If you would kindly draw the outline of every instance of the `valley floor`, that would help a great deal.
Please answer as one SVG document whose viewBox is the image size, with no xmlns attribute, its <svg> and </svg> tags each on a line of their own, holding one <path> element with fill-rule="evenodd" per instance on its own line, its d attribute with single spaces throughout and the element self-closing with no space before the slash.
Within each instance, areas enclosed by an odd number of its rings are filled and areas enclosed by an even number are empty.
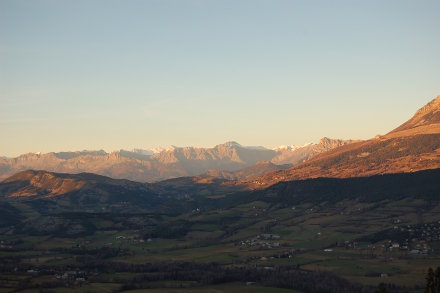
<svg viewBox="0 0 440 293">
<path fill-rule="evenodd" d="M 384 201 L 377 203 L 365 203 L 353 201 L 342 201 L 335 204 L 327 203 L 290 206 L 257 201 L 239 205 L 229 209 L 197 210 L 177 216 L 170 216 L 146 214 L 126 215 L 75 212 L 51 215 L 53 222 L 60 218 L 74 227 L 78 226 L 79 235 L 69 235 L 62 231 L 49 235 L 39 232 L 22 234 L 6 229 L 1 230 L 0 265 L 0 292 L 142 292 L 146 289 L 157 292 L 302 292 L 297 282 L 287 283 L 277 280 L 271 280 L 272 276 L 289 271 L 291 280 L 323 277 L 319 274 L 303 277 L 302 273 L 312 272 L 323 275 L 328 282 L 339 282 L 348 288 L 345 279 L 351 284 L 360 284 L 365 292 L 372 292 L 381 283 L 395 284 L 401 291 L 423 292 L 427 268 L 440 265 L 440 207 L 418 199 L 402 199 L 397 201 Z M 26 212 L 27 206 L 17 202 L 14 206 Z M 290 287 L 299 291 L 293 291 L 272 287 Z M 247 271 L 238 277 L 230 275 L 241 271 Z M 153 264 L 148 267 L 141 267 L 146 264 Z"/>
</svg>

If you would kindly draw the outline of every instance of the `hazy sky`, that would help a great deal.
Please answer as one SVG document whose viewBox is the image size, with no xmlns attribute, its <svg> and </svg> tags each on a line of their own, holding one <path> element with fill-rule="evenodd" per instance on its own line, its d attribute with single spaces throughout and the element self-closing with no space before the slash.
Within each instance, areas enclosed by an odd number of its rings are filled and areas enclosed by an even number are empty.
<svg viewBox="0 0 440 293">
<path fill-rule="evenodd" d="M 249 0 L 187 1 L 183 0 L 105 1 L 52 0 L 42 1 L 0 0 L 0 155 L 13 156 L 26 152 L 95 149 L 112 150 L 174 145 L 212 146 L 232 139 L 246 145 L 261 145 L 270 147 L 283 144 L 301 144 L 318 141 L 322 137 L 367 139 L 377 134 L 383 134 L 410 118 L 416 110 L 440 93 L 440 1 L 371 0 L 319 1 L 311 0 L 267 1 Z"/>
</svg>

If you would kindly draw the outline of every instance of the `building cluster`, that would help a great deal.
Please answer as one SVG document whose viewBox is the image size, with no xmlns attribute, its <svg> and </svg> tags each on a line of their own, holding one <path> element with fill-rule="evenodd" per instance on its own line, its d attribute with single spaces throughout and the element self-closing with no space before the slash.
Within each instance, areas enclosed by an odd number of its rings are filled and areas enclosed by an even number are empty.
<svg viewBox="0 0 440 293">
<path fill-rule="evenodd" d="M 275 234 L 261 234 L 253 238 L 245 240 L 240 242 L 240 246 L 245 247 L 249 247 L 263 249 L 270 249 L 280 247 L 280 243 L 276 240 L 280 240 L 280 236 Z"/>
<path fill-rule="evenodd" d="M 15 248 L 16 246 L 17 245 L 23 243 L 23 241 L 21 240 L 1 240 L 0 243 L 0 250 L 11 250 Z"/>
<path fill-rule="evenodd" d="M 145 240 L 138 235 L 134 236 L 126 236 L 120 235 L 115 237 L 117 241 L 123 241 L 128 242 L 132 244 L 144 243 L 145 241 Z M 146 241 L 150 242 L 151 242 L 151 238 L 150 238 Z"/>
<path fill-rule="evenodd" d="M 72 270 L 70 271 L 60 272 L 54 275 L 57 280 L 62 280 L 68 282 L 66 283 L 83 284 L 87 279 L 87 272 L 78 270 Z"/>
<path fill-rule="evenodd" d="M 435 241 L 440 241 L 440 222 L 414 225 L 402 225 L 398 226 L 396 225 L 381 239 L 375 239 L 373 244 L 368 244 L 367 249 L 371 251 L 382 252 L 398 252 L 396 251 L 405 252 L 411 256 L 421 256 L 429 254 L 434 251 L 429 244 Z M 337 243 L 337 247 L 344 247 L 347 249 L 355 249 L 362 250 L 363 248 L 359 242 L 353 241 L 346 241 Z M 400 220 L 394 220 L 393 224 L 399 224 Z"/>
<path fill-rule="evenodd" d="M 90 276 L 95 276 L 99 274 L 96 272 L 89 272 L 78 269 L 80 268 L 74 269 L 70 268 L 65 270 L 61 269 L 45 269 L 31 268 L 26 271 L 27 275 L 37 276 L 42 275 L 51 275 L 57 280 L 63 283 L 67 286 L 77 285 L 81 286 L 87 281 Z M 15 271 L 19 270 L 16 267 Z"/>
<path fill-rule="evenodd" d="M 14 248 L 13 244 L 11 244 L 7 241 L 0 241 L 0 250 L 9 250 Z"/>
<path fill-rule="evenodd" d="M 398 250 L 406 250 L 411 255 L 425 255 L 433 251 L 428 243 L 440 240 L 440 220 L 439 222 L 429 223 L 424 224 L 412 225 L 394 226 L 393 231 L 396 235 L 400 235 L 399 239 L 390 240 L 386 243 L 386 247 L 389 251 Z"/>
</svg>

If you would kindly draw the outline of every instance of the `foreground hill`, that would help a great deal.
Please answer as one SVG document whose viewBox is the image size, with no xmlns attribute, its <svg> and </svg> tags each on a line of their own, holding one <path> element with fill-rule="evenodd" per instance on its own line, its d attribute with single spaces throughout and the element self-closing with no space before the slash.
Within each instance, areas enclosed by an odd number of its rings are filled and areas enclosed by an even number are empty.
<svg viewBox="0 0 440 293">
<path fill-rule="evenodd" d="M 30 201 L 41 200 L 47 203 L 46 209 L 50 207 L 56 211 L 57 209 L 78 210 L 86 207 L 92 210 L 108 210 L 109 208 L 122 210 L 135 210 L 138 208 L 151 208 L 156 206 L 164 200 L 154 192 L 145 184 L 119 179 L 114 179 L 90 173 L 72 174 L 55 173 L 44 171 L 36 171 L 28 170 L 16 174 L 3 181 L 0 185 L 0 194 L 3 199 L 24 201 Z"/>
<path fill-rule="evenodd" d="M 74 174 L 65 174 L 31 170 L 18 173 L 0 183 L 0 210 L 3 210 L 1 226 L 9 223 L 13 220 L 19 221 L 22 217 L 11 204 L 28 204 L 40 214 L 56 214 L 62 212 L 81 212 L 86 211 L 96 213 L 106 212 L 133 214 L 141 212 L 181 214 L 195 209 L 204 211 L 220 209 L 226 211 L 240 205 L 256 202 L 265 202 L 272 205 L 287 206 L 309 204 L 335 204 L 342 201 L 376 202 L 387 201 L 398 201 L 405 198 L 418 199 L 430 202 L 438 202 L 438 190 L 440 190 L 440 169 L 408 173 L 390 174 L 351 178 L 320 178 L 281 182 L 261 190 L 248 190 L 243 186 L 239 187 L 222 179 L 211 177 L 184 177 L 163 181 L 153 184 L 147 184 L 118 179 L 88 173 Z"/>
<path fill-rule="evenodd" d="M 98 151 L 65 152 L 40 154 L 32 153 L 22 155 L 16 158 L 0 158 L 0 180 L 19 172 L 30 169 L 67 173 L 93 173 L 120 179 L 127 179 L 140 182 L 150 182 L 185 176 L 196 176 L 210 171 L 219 173 L 223 172 L 231 172 L 250 167 L 261 161 L 271 161 L 276 164 L 297 164 L 327 150 L 352 142 L 325 138 L 317 144 L 312 144 L 301 147 L 285 147 L 272 150 L 261 147 L 246 147 L 234 142 L 229 142 L 210 148 L 182 147 L 174 147 L 152 151 L 139 150 L 127 151 L 123 150 L 107 153 L 103 150 Z M 241 172 L 241 176 L 233 176 L 236 180 L 264 174 L 257 173 L 250 169 L 247 175 L 246 170 Z M 280 170 L 284 167 L 268 169 L 268 171 Z M 223 178 L 232 178 L 229 175 Z"/>
<path fill-rule="evenodd" d="M 439 96 L 417 112 L 414 117 L 386 135 L 377 137 L 369 140 L 357 142 L 334 149 L 318 155 L 303 163 L 283 171 L 273 172 L 245 182 L 251 186 L 256 187 L 267 186 L 282 181 L 288 181 L 307 178 L 328 177 L 334 177 L 343 178 L 390 173 L 411 172 L 429 169 L 440 168 L 440 126 L 439 122 L 440 104 L 440 96 Z"/>
</svg>

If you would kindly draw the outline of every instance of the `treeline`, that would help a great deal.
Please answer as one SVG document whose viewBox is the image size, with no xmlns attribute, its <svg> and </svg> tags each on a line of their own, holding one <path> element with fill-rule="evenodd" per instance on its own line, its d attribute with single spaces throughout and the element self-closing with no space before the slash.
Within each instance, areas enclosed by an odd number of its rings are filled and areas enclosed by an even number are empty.
<svg viewBox="0 0 440 293">
<path fill-rule="evenodd" d="M 224 267 L 212 264 L 205 265 L 201 264 L 177 264 L 166 270 L 162 270 L 158 273 L 142 274 L 137 276 L 123 286 L 122 290 L 141 289 L 146 289 L 151 288 L 153 282 L 169 280 L 178 281 L 192 281 L 202 286 L 233 282 L 255 282 L 261 285 L 280 288 L 295 289 L 304 292 L 333 292 L 337 293 L 352 292 L 373 292 L 373 288 L 351 283 L 332 274 L 327 272 L 310 272 L 302 271 L 294 267 L 279 267 L 272 269 L 241 267 Z"/>
<path fill-rule="evenodd" d="M 60 274 L 67 271 L 81 271 L 88 275 L 90 282 L 100 282 L 100 277 L 96 273 L 112 274 L 124 272 L 136 274 L 130 280 L 119 280 L 121 287 L 118 291 L 140 289 L 159 288 L 161 281 L 169 281 L 182 282 L 185 286 L 198 287 L 234 282 L 239 282 L 243 283 L 252 282 L 265 286 L 292 289 L 304 292 L 316 293 L 320 292 L 327 293 L 344 293 L 348 292 L 369 293 L 383 293 L 408 292 L 403 288 L 399 288 L 394 285 L 382 285 L 378 288 L 352 283 L 329 272 L 320 272 L 304 271 L 293 265 L 270 267 L 236 266 L 225 266 L 214 263 L 205 264 L 201 263 L 185 262 L 152 263 L 138 264 L 123 263 L 100 260 L 95 260 L 85 257 L 78 257 L 76 266 L 58 266 L 54 268 L 42 265 L 37 268 L 26 265 L 14 265 L 12 260 L 0 264 L 0 272 L 24 272 L 30 269 L 36 269 L 38 276 Z M 38 288 L 53 288 L 65 286 L 64 281 L 54 279 L 38 285 Z M 37 288 L 27 277 L 21 281 L 18 287 L 22 289 Z M 438 284 L 439 277 L 436 275 L 440 270 L 439 268 L 433 275 L 433 284 Z M 436 293 L 440 291 L 425 291 L 429 293 Z"/>
<path fill-rule="evenodd" d="M 213 263 L 209 264 L 191 263 L 164 263 L 134 264 L 118 263 L 103 261 L 98 261 L 79 264 L 75 269 L 87 272 L 113 273 L 120 272 L 129 272 L 138 274 L 130 280 L 122 284 L 121 291 L 135 289 L 146 289 L 158 286 L 151 282 L 164 281 L 180 281 L 185 282 L 190 281 L 197 286 L 202 286 L 233 282 L 255 282 L 261 285 L 282 288 L 295 289 L 304 292 L 321 292 L 338 293 L 353 292 L 366 293 L 374 292 L 375 288 L 351 283 L 329 272 L 311 272 L 300 270 L 295 266 L 281 266 L 272 268 L 250 267 L 241 266 L 233 267 L 227 267 Z M 53 288 L 59 285 L 59 281 L 54 280 L 53 284 L 48 283 L 43 286 L 47 288 Z M 44 266 L 40 268 L 40 273 L 52 271 Z M 69 267 L 58 267 L 57 270 L 73 270 Z M 32 285 L 26 283 L 22 283 L 21 288 Z"/>
<path fill-rule="evenodd" d="M 440 267 L 436 267 L 438 268 L 434 271 L 434 269 L 430 268 L 428 270 L 426 277 L 426 284 L 425 293 L 440 293 Z"/>
</svg>

